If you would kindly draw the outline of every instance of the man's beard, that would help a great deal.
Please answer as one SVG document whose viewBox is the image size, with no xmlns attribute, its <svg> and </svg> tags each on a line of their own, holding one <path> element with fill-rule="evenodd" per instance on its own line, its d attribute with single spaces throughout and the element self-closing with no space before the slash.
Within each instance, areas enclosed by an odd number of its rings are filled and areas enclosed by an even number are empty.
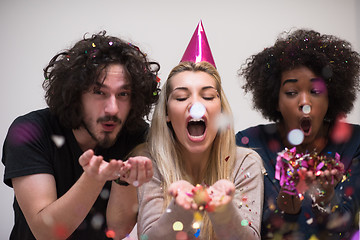
<svg viewBox="0 0 360 240">
<path fill-rule="evenodd" d="M 96 143 L 96 146 L 99 147 L 104 148 L 108 148 L 114 145 L 121 131 L 120 129 L 116 136 L 115 136 L 112 140 L 110 136 L 112 133 L 106 132 L 102 133 L 104 134 L 104 137 L 101 139 L 98 138 L 94 132 L 94 128 L 90 127 L 93 125 L 87 124 L 87 123 L 83 121 L 83 125 L 86 130 L 91 137 Z M 117 123 L 121 124 L 122 123 L 121 119 L 120 119 L 115 116 L 104 116 L 106 117 L 102 117 L 97 120 L 96 123 L 99 123 L 109 121 L 114 121 L 112 122 Z"/>
</svg>

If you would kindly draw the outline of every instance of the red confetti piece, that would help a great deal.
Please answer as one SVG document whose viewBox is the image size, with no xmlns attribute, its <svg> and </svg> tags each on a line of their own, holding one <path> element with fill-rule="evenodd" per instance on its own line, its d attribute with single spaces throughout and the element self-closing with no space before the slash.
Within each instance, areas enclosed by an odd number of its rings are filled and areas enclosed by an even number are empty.
<svg viewBox="0 0 360 240">
<path fill-rule="evenodd" d="M 345 195 L 349 197 L 353 195 L 354 191 L 353 187 L 350 187 L 350 186 L 346 188 L 345 191 Z"/>
<path fill-rule="evenodd" d="M 208 212 L 214 212 L 215 210 L 215 206 L 213 205 L 206 204 L 205 206 L 205 210 Z"/>
<path fill-rule="evenodd" d="M 188 240 L 188 236 L 186 232 L 183 231 L 179 231 L 176 235 L 176 240 Z"/>
<path fill-rule="evenodd" d="M 333 130 L 331 134 L 331 140 L 338 144 L 340 143 L 347 142 L 350 138 L 352 134 L 352 127 L 341 117 L 343 116 L 339 116 L 335 122 Z"/>
<path fill-rule="evenodd" d="M 68 234 L 68 230 L 64 224 L 60 224 L 60 223 L 55 225 L 53 230 L 56 237 L 57 238 L 63 239 L 67 238 Z"/>
<path fill-rule="evenodd" d="M 106 236 L 109 238 L 115 238 L 116 235 L 114 231 L 113 230 L 110 230 L 106 231 Z"/>
<path fill-rule="evenodd" d="M 249 143 L 249 138 L 245 136 L 241 138 L 241 142 L 245 145 Z"/>
<path fill-rule="evenodd" d="M 270 140 L 268 143 L 268 147 L 272 152 L 276 152 L 280 150 L 280 143 L 276 140 Z"/>
<path fill-rule="evenodd" d="M 225 159 L 226 162 L 229 160 L 230 156 L 227 156 Z"/>
</svg>

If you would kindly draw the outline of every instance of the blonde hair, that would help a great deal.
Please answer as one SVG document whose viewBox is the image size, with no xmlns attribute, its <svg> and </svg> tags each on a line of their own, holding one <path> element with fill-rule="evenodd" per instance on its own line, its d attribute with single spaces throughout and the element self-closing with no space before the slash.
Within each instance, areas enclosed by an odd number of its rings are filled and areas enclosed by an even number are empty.
<svg viewBox="0 0 360 240">
<path fill-rule="evenodd" d="M 148 138 L 148 145 L 150 154 L 158 168 L 162 178 L 162 187 L 164 195 L 164 211 L 172 199 L 167 193 L 168 188 L 171 183 L 181 180 L 186 180 L 195 185 L 200 182 L 196 182 L 186 173 L 182 156 L 177 140 L 171 127 L 166 121 L 167 111 L 167 103 L 171 90 L 171 80 L 174 75 L 186 71 L 196 72 L 201 71 L 209 74 L 214 78 L 216 85 L 216 89 L 220 96 L 222 112 L 227 115 L 232 119 L 232 113 L 228 102 L 221 86 L 221 79 L 217 71 L 214 66 L 207 62 L 201 62 L 197 63 L 189 62 L 182 62 L 172 69 L 162 89 L 158 103 L 155 108 L 151 124 L 151 127 Z M 228 179 L 232 182 L 231 175 L 231 171 L 235 158 L 236 147 L 233 127 L 231 126 L 217 133 L 211 149 L 210 157 L 207 163 L 204 176 L 201 176 L 204 184 L 211 185 L 220 179 Z M 216 239 L 208 216 L 204 213 L 204 219 L 201 230 L 202 239 Z"/>
</svg>

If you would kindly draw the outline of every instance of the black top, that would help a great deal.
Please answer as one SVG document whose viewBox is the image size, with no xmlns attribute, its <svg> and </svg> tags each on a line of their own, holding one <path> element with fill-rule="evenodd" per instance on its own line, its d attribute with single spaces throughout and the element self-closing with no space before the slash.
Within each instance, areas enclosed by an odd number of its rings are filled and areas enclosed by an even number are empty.
<svg viewBox="0 0 360 240">
<path fill-rule="evenodd" d="M 84 171 L 78 161 L 79 157 L 83 152 L 80 148 L 75 138 L 71 129 L 64 128 L 59 122 L 57 118 L 47 109 L 38 110 L 17 118 L 10 127 L 4 143 L 2 161 L 5 166 L 4 183 L 12 187 L 11 179 L 14 178 L 33 174 L 46 173 L 54 176 L 56 183 L 57 194 L 59 198 L 66 193 L 74 184 L 79 178 Z M 105 216 L 108 199 L 106 192 L 110 191 L 111 182 L 107 182 L 104 187 L 105 194 L 100 194 L 87 217 L 68 239 L 107 239 L 105 232 L 106 230 L 106 216 Z M 145 122 L 135 131 L 130 132 L 123 128 L 118 139 L 114 145 L 108 149 L 94 148 L 95 155 L 102 155 L 106 161 L 113 159 L 123 159 L 137 145 L 144 142 L 148 126 Z M 15 223 L 11 233 L 10 239 L 22 240 L 35 239 L 30 230 L 16 199 L 14 197 L 14 205 Z M 57 144 L 55 139 L 61 137 L 66 141 L 62 144 Z"/>
<path fill-rule="evenodd" d="M 335 153 L 341 154 L 340 155 L 346 171 L 351 171 L 351 176 L 345 181 L 338 184 L 335 189 L 335 196 L 332 202 L 333 212 L 330 216 L 322 214 L 316 207 L 312 207 L 312 200 L 306 193 L 299 214 L 285 214 L 280 211 L 277 206 L 276 199 L 280 190 L 280 185 L 279 180 L 275 179 L 275 169 L 277 153 L 285 149 L 275 124 L 267 124 L 248 128 L 236 134 L 236 145 L 241 146 L 250 147 L 259 153 L 263 160 L 264 166 L 267 172 L 264 178 L 264 202 L 261 233 L 262 239 L 272 239 L 280 235 L 287 239 L 308 239 L 312 236 L 316 236 L 319 239 L 349 239 L 354 232 L 359 227 L 355 220 L 359 211 L 360 199 L 360 125 L 349 125 L 352 129 L 352 134 L 346 143 L 335 143 L 329 139 L 328 143 L 320 154 L 326 154 L 334 157 Z"/>
</svg>

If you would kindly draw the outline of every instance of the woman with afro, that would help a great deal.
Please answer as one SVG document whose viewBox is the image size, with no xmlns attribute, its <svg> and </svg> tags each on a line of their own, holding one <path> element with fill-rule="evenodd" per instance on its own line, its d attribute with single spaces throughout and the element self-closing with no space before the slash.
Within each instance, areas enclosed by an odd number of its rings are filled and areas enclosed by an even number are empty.
<svg viewBox="0 0 360 240">
<path fill-rule="evenodd" d="M 358 162 L 360 158 L 360 126 L 343 121 L 344 117 L 352 110 L 356 95 L 360 88 L 359 74 L 360 68 L 360 57 L 348 42 L 331 35 L 324 35 L 312 30 L 299 29 L 278 38 L 274 45 L 250 57 L 238 72 L 245 78 L 244 89 L 246 93 L 251 92 L 254 108 L 262 113 L 265 118 L 273 123 L 251 127 L 236 134 L 236 145 L 254 148 L 262 158 L 268 175 L 264 176 L 264 201 L 262 223 L 262 239 L 348 239 L 358 230 L 358 216 L 360 200 L 360 166 Z M 290 149 L 296 150 L 297 156 L 307 154 L 309 160 L 316 156 L 326 156 L 333 159 L 340 155 L 339 161 L 336 167 L 325 165 L 316 172 L 298 166 L 291 166 L 297 171 L 281 173 L 294 180 L 284 183 L 279 181 L 279 167 L 283 162 L 277 160 L 278 155 Z M 289 184 L 294 184 L 295 188 L 289 190 Z"/>
</svg>

